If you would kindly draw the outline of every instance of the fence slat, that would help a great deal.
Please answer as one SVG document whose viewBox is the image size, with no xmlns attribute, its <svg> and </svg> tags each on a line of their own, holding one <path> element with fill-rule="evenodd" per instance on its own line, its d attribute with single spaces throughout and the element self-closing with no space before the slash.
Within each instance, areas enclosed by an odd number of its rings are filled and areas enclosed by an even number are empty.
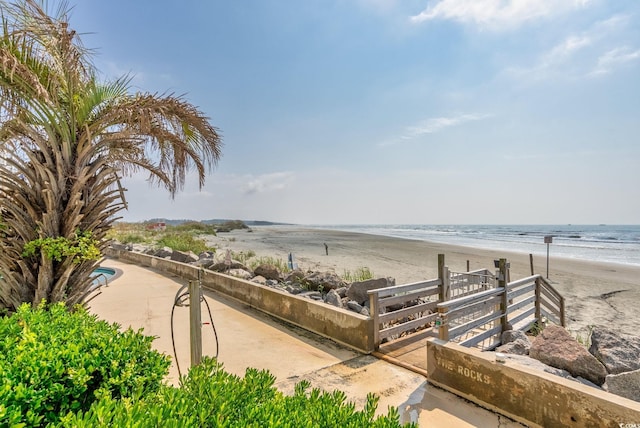
<svg viewBox="0 0 640 428">
<path fill-rule="evenodd" d="M 494 312 L 481 317 L 476 319 L 472 321 L 449 329 L 449 335 L 450 339 L 454 338 L 468 331 L 502 318 L 503 314 L 499 312 Z M 451 323 L 451 320 L 448 321 Z"/>
<path fill-rule="evenodd" d="M 367 294 L 378 293 L 378 296 L 382 298 L 391 296 L 402 293 L 409 293 L 417 290 L 428 289 L 437 288 L 441 283 L 440 279 L 434 279 L 426 281 L 422 281 L 406 284 L 399 285 L 388 287 L 369 290 Z"/>
<path fill-rule="evenodd" d="M 434 322 L 438 315 L 437 312 L 405 323 L 386 328 L 379 331 L 380 339 L 387 338 L 395 334 L 400 334 L 415 328 L 421 327 Z"/>
<path fill-rule="evenodd" d="M 429 302 L 420 304 L 401 309 L 396 311 L 388 312 L 379 315 L 378 320 L 379 323 L 383 323 L 388 322 L 414 314 L 420 312 L 431 311 L 435 311 L 436 309 L 437 302 Z"/>
<path fill-rule="evenodd" d="M 479 343 L 491 337 L 492 336 L 496 336 L 496 340 L 494 340 L 494 344 L 501 344 L 498 338 L 501 332 L 501 325 L 498 325 L 482 333 L 475 335 L 470 338 L 463 341 L 459 342 L 460 345 L 467 347 L 471 347 L 475 346 Z M 490 349 L 492 347 L 487 347 L 482 350 Z"/>
<path fill-rule="evenodd" d="M 438 288 L 431 289 L 418 291 L 408 294 L 401 294 L 401 295 L 382 298 L 379 299 L 379 308 L 385 308 L 393 305 L 402 304 L 416 300 L 420 298 L 424 298 L 434 296 L 438 294 Z"/>
</svg>

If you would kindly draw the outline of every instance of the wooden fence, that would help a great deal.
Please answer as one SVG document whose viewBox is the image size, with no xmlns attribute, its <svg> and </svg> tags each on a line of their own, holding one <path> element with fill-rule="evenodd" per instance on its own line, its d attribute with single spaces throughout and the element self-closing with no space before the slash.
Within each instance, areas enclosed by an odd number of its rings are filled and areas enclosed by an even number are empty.
<svg viewBox="0 0 640 428">
<path fill-rule="evenodd" d="M 456 341 L 465 346 L 476 346 L 486 349 L 491 349 L 500 344 L 501 333 L 509 328 L 529 330 L 534 323 L 547 320 L 565 326 L 564 299 L 541 275 L 534 275 L 508 283 L 507 261 L 501 258 L 497 277 L 486 269 L 462 273 L 450 272 L 444 263 L 444 255 L 438 255 L 438 279 L 429 280 L 369 291 L 371 315 L 374 320 L 374 342 L 377 349 L 381 343 L 413 332 L 433 327 L 437 329 L 433 334 L 444 340 Z"/>
</svg>

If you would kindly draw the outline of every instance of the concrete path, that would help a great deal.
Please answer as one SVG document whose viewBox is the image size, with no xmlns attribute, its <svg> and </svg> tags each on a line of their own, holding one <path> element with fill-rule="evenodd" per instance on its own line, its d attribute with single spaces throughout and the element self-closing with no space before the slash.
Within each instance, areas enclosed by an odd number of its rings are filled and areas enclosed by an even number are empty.
<svg viewBox="0 0 640 428">
<path fill-rule="evenodd" d="M 276 378 L 276 387 L 286 393 L 291 393 L 296 383 L 306 378 L 313 386 L 329 391 L 340 389 L 360 408 L 365 404 L 367 393 L 372 392 L 379 396 L 378 414 L 386 413 L 388 406 L 398 406 L 403 422 L 415 421 L 422 427 L 515 427 L 520 425 L 428 384 L 422 375 L 369 355 L 363 355 L 302 329 L 283 323 L 248 306 L 217 293 L 206 292 L 205 297 L 211 309 L 218 340 L 218 350 L 210 324 L 203 325 L 203 355 L 217 356 L 227 371 L 243 377 L 246 368 L 268 369 Z M 143 329 L 144 334 L 158 337 L 153 342 L 154 348 L 174 358 L 171 334 L 171 312 L 176 293 L 186 282 L 179 278 L 172 278 L 153 270 L 107 258 L 101 265 L 117 269 L 121 274 L 101 289 L 101 293 L 89 302 L 90 311 L 110 322 L 116 322 L 125 328 Z M 190 364 L 188 307 L 176 307 L 174 311 L 174 335 L 179 366 L 184 375 Z M 167 381 L 176 385 L 179 370 L 173 361 Z M 206 306 L 202 304 L 202 322 L 210 322 Z M 419 350 L 413 352 L 412 359 L 419 355 Z M 422 352 L 426 361 L 426 348 Z"/>
</svg>

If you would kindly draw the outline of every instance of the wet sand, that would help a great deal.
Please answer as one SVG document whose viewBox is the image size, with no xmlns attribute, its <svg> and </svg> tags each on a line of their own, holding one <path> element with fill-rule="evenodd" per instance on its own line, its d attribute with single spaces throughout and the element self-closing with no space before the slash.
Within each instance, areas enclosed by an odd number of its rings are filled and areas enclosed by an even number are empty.
<svg viewBox="0 0 640 428">
<path fill-rule="evenodd" d="M 251 231 L 239 230 L 206 237 L 208 243 L 223 251 L 229 249 L 235 252 L 252 250 L 259 256 L 276 257 L 286 261 L 290 252 L 294 255 L 294 260 L 302 270 L 329 270 L 341 275 L 346 271 L 353 272 L 362 267 L 367 267 L 378 277 L 394 277 L 397 284 L 437 278 L 437 254 L 445 254 L 446 265 L 453 271 L 462 272 L 467 271 L 467 260 L 471 270 L 486 268 L 493 270 L 494 259 L 506 258 L 511 264 L 511 280 L 531 275 L 529 254 L 498 251 L 357 233 L 289 226 L 252 227 Z M 605 325 L 626 334 L 638 335 L 640 326 L 640 267 L 617 264 L 584 261 L 551 257 L 549 268 L 549 281 L 565 297 L 568 329 L 584 335 L 590 325 Z M 546 275 L 546 257 L 534 257 L 534 273 Z M 325 252 L 325 242 L 328 247 L 328 256 Z"/>
</svg>

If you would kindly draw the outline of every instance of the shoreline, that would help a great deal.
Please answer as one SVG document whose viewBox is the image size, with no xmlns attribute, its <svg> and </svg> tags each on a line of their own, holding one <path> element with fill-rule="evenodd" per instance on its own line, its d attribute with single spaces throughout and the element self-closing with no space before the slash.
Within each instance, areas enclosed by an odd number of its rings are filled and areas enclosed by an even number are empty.
<svg viewBox="0 0 640 428">
<path fill-rule="evenodd" d="M 339 275 L 365 267 L 369 268 L 376 277 L 394 277 L 397 284 L 409 283 L 437 277 L 437 254 L 445 254 L 445 262 L 451 271 L 463 272 L 467 270 L 467 259 L 471 270 L 486 268 L 493 270 L 493 260 L 506 257 L 511 265 L 511 280 L 532 275 L 528 254 L 445 244 L 420 240 L 327 229 L 318 229 L 299 226 L 254 226 L 249 230 L 236 230 L 216 236 L 205 236 L 207 243 L 222 250 L 228 249 L 234 252 L 253 250 L 258 257 L 269 256 L 287 260 L 289 253 L 293 254 L 294 260 L 301 269 L 332 271 Z M 603 325 L 629 335 L 636 335 L 640 328 L 640 311 L 628 302 L 640 301 L 640 266 L 601 262 L 594 262 L 568 258 L 550 257 L 549 268 L 549 280 L 565 298 L 567 314 L 567 329 L 584 334 L 590 325 Z M 534 256 L 534 272 L 546 276 L 546 257 Z M 329 254 L 324 253 L 326 242 Z"/>
</svg>

